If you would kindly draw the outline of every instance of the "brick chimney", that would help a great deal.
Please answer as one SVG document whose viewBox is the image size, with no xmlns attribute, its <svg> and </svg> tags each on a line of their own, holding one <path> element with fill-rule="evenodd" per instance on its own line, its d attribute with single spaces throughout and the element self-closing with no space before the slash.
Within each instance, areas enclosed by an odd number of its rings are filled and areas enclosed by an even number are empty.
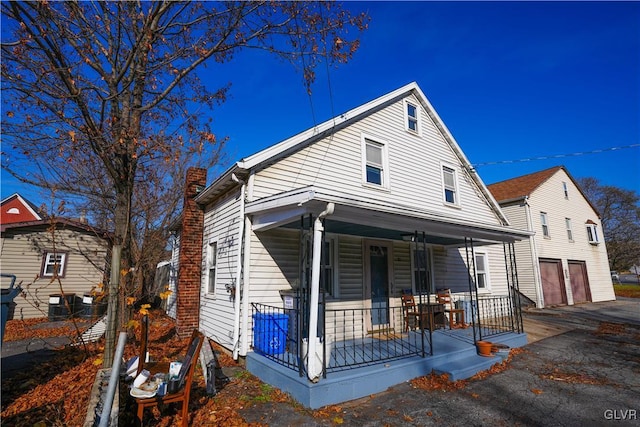
<svg viewBox="0 0 640 427">
<path fill-rule="evenodd" d="M 203 241 L 204 213 L 194 200 L 196 196 L 206 185 L 206 170 L 199 168 L 188 168 L 186 176 L 186 181 L 182 219 L 182 227 L 180 236 L 179 267 L 177 282 L 177 300 L 176 327 L 178 335 L 183 338 L 190 336 L 193 330 L 199 328 L 199 317 L 200 295 L 202 263 Z"/>
</svg>

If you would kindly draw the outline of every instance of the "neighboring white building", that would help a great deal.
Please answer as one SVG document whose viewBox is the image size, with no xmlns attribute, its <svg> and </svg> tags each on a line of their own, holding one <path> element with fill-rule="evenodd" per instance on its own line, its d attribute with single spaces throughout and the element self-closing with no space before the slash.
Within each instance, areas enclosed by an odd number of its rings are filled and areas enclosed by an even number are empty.
<svg viewBox="0 0 640 427">
<path fill-rule="evenodd" d="M 539 307 L 587 302 L 616 300 L 611 279 L 604 236 L 598 212 L 580 189 L 578 185 L 563 166 L 559 166 L 493 184 L 488 187 L 513 226 L 529 230 L 536 234 L 530 241 L 516 242 L 519 290 Z"/>
</svg>

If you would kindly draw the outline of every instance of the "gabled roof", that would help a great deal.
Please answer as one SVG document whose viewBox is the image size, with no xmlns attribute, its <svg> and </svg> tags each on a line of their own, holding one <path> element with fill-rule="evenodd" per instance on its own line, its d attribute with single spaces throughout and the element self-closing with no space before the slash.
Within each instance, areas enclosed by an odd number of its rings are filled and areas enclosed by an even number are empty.
<svg viewBox="0 0 640 427">
<path fill-rule="evenodd" d="M 0 206 L 4 206 L 15 199 L 26 209 L 28 213 L 32 215 L 36 220 L 40 220 L 44 218 L 39 212 L 39 208 L 34 204 L 17 193 L 15 193 L 12 195 L 7 197 L 0 202 Z M 3 215 L 3 216 L 3 223 L 7 218 Z"/>
<path fill-rule="evenodd" d="M 600 216 L 598 210 L 584 193 L 579 185 L 564 166 L 556 166 L 551 168 L 525 175 L 488 185 L 487 187 L 497 201 L 501 204 L 523 199 L 530 196 L 535 190 L 559 171 L 563 170 L 576 187 L 585 200 L 586 200 L 598 216 Z"/>
<path fill-rule="evenodd" d="M 501 202 L 520 199 L 530 195 L 533 191 L 546 181 L 558 171 L 565 168 L 562 166 L 557 166 L 545 170 L 517 177 L 496 183 L 488 185 L 489 190 L 497 201 Z"/>
<path fill-rule="evenodd" d="M 63 218 L 51 218 L 41 220 L 20 222 L 4 224 L 0 224 L 0 232 L 4 233 L 9 230 L 13 230 L 22 228 L 37 227 L 49 227 L 53 225 L 60 228 L 71 228 L 88 232 L 104 239 L 111 239 L 111 233 L 93 227 L 86 223 L 74 220 Z"/>
<path fill-rule="evenodd" d="M 473 169 L 470 163 L 442 120 L 415 81 L 400 88 L 326 121 L 316 126 L 239 161 L 215 179 L 213 183 L 195 198 L 197 202 L 204 205 L 210 202 L 220 195 L 225 193 L 238 184 L 238 180 L 244 180 L 251 171 L 259 170 L 290 154 L 303 148 L 391 104 L 412 94 L 414 95 L 431 119 L 462 164 L 488 201 L 490 205 L 504 224 L 509 224 L 508 220 L 491 193 Z"/>
</svg>

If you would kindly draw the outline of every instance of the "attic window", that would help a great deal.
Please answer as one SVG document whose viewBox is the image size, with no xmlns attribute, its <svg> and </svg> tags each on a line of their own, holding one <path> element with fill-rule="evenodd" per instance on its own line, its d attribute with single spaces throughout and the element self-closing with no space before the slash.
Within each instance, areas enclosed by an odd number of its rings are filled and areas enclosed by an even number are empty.
<svg viewBox="0 0 640 427">
<path fill-rule="evenodd" d="M 6 211 L 7 214 L 20 214 L 20 210 L 14 206 Z"/>
<path fill-rule="evenodd" d="M 418 134 L 419 132 L 419 109 L 417 105 L 405 100 L 405 122 L 406 130 L 410 132 Z"/>
<path fill-rule="evenodd" d="M 568 188 L 568 187 L 566 182 L 562 182 L 564 197 L 564 198 L 568 200 L 569 199 Z"/>
</svg>

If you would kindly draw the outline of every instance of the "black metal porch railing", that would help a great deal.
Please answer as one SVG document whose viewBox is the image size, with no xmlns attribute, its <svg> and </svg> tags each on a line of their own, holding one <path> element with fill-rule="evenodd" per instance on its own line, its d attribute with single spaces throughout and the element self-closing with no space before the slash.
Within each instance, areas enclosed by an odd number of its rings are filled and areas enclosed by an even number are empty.
<svg viewBox="0 0 640 427">
<path fill-rule="evenodd" d="M 499 335 L 505 333 L 523 333 L 522 319 L 518 315 L 518 310 L 513 299 L 506 295 L 500 296 L 480 297 L 477 301 L 477 313 L 474 314 L 479 333 L 479 339 L 482 340 L 488 337 Z"/>
<path fill-rule="evenodd" d="M 418 356 L 424 357 L 433 353 L 429 331 L 414 330 L 404 331 L 403 307 L 390 307 L 385 309 L 351 308 L 325 310 L 324 337 L 321 343 L 320 355 L 325 355 L 324 364 L 327 372 L 335 372 L 407 357 Z M 253 317 L 253 350 L 259 353 L 279 364 L 304 374 L 306 366 L 301 362 L 306 355 L 306 336 L 298 332 L 300 328 L 299 310 L 287 309 L 252 302 Z M 372 311 L 379 311 L 377 318 L 385 318 L 389 320 L 389 324 L 383 327 L 369 328 L 367 320 L 371 318 Z"/>
<path fill-rule="evenodd" d="M 320 343 L 318 352 L 327 373 L 341 371 L 407 357 L 418 356 L 424 357 L 433 354 L 433 350 L 430 329 L 404 331 L 405 324 L 402 307 L 391 307 L 383 309 L 357 308 L 328 308 L 324 310 L 325 322 L 319 326 L 319 330 L 324 329 L 324 337 Z M 289 309 L 252 302 L 253 317 L 253 350 L 277 363 L 298 372 L 303 377 L 306 367 L 304 361 L 306 350 L 306 332 L 302 326 L 304 322 L 297 309 Z M 474 328 L 476 339 L 482 340 L 488 337 L 512 332 L 523 333 L 522 321 L 512 299 L 508 296 L 482 297 L 478 300 L 459 300 L 458 305 L 465 310 L 465 322 Z M 368 320 L 377 309 L 375 318 L 388 320 L 388 324 L 383 327 L 371 328 Z"/>
</svg>

